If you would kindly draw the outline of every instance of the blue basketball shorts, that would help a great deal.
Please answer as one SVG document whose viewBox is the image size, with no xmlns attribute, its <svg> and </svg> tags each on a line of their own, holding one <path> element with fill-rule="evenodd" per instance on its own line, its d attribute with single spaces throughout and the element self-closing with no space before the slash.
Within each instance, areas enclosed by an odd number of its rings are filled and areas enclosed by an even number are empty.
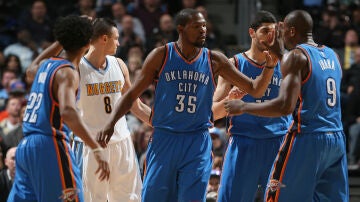
<svg viewBox="0 0 360 202">
<path fill-rule="evenodd" d="M 78 167 L 76 166 L 74 156 L 71 150 L 70 146 L 66 140 L 44 135 L 31 135 L 23 138 L 23 139 L 19 144 L 16 151 L 16 171 L 14 183 L 8 198 L 8 202 L 28 202 L 32 201 L 43 202 L 53 202 L 72 201 L 83 202 L 83 194 L 81 178 Z"/>
<path fill-rule="evenodd" d="M 205 201 L 206 188 L 210 175 L 212 164 L 212 153 L 211 155 L 212 144 L 210 135 L 207 129 L 202 131 L 189 133 L 176 133 L 156 128 L 155 127 L 153 135 L 148 145 L 146 160 L 146 167 L 142 193 L 142 200 L 148 202 L 161 202 L 176 201 L 180 202 L 199 201 Z"/>
</svg>

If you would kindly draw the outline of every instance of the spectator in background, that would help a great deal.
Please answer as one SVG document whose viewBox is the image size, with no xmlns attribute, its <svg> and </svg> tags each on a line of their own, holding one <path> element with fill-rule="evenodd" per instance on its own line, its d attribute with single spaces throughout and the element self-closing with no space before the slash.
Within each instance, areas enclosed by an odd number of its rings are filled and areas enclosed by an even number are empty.
<svg viewBox="0 0 360 202">
<path fill-rule="evenodd" d="M 13 54 L 9 54 L 5 59 L 5 64 L 4 68 L 7 69 L 11 70 L 17 73 L 16 74 L 16 75 L 18 78 L 22 76 L 22 70 L 20 58 L 16 55 Z"/>
<path fill-rule="evenodd" d="M 0 171 L 0 202 L 6 202 L 12 186 L 15 174 L 15 159 L 16 147 L 11 147 L 6 154 L 5 162 L 6 168 Z"/>
<path fill-rule="evenodd" d="M 356 88 L 350 93 L 348 103 L 346 107 L 345 116 L 348 122 L 349 126 L 349 132 L 348 143 L 349 141 L 348 147 L 349 145 L 348 152 L 348 169 L 351 170 L 356 170 L 360 168 L 360 152 L 359 154 L 360 148 L 360 105 L 359 107 L 360 99 L 360 93 L 359 86 L 360 81 L 358 79 L 358 84 Z"/>
<path fill-rule="evenodd" d="M 128 15 L 124 15 L 126 16 L 123 16 L 121 26 L 122 24 L 122 31 L 120 32 L 119 41 L 120 44 L 117 51 L 117 56 L 121 58 L 126 61 L 127 61 L 128 57 L 127 56 L 129 49 L 133 44 L 137 44 L 141 45 L 144 43 L 143 42 L 139 36 L 135 33 L 134 28 L 133 20 L 132 16 Z"/>
<path fill-rule="evenodd" d="M 171 41 L 175 41 L 176 40 L 178 36 L 177 32 L 175 28 L 174 22 L 172 16 L 168 14 L 163 14 L 160 18 L 159 28 L 153 30 L 153 32 L 150 37 L 150 41 L 147 44 L 147 50 L 151 50 L 156 47 L 157 47 L 156 43 L 160 41 L 161 43 L 161 45 L 165 45 L 167 43 Z"/>
<path fill-rule="evenodd" d="M 35 0 L 32 5 L 31 8 L 30 13 L 26 13 L 23 17 L 21 17 L 19 21 L 19 25 L 20 29 L 24 29 L 28 30 L 31 34 L 31 36 L 35 43 L 37 47 L 44 49 L 50 45 L 52 41 L 53 43 L 52 26 L 53 22 L 52 22 L 47 14 L 47 10 L 46 5 L 44 0 Z"/>
<path fill-rule="evenodd" d="M 126 14 L 127 16 L 126 10 L 123 4 L 119 2 L 112 4 L 112 10 L 111 8 L 112 13 L 113 21 L 114 19 L 120 34 L 122 31 L 122 19 Z M 144 43 L 146 41 L 145 36 L 145 32 L 143 26 L 141 22 L 138 18 L 134 17 L 133 18 L 133 23 L 134 31 L 141 39 Z"/>
<path fill-rule="evenodd" d="M 202 13 L 205 18 L 207 22 L 206 26 L 207 28 L 206 41 L 205 46 L 210 49 L 219 49 L 223 52 L 226 53 L 226 49 L 225 45 L 222 41 L 221 38 L 221 34 L 220 32 L 212 22 L 211 19 L 209 19 L 208 13 L 205 7 L 203 6 L 197 6 L 196 9 L 197 10 Z"/>
<path fill-rule="evenodd" d="M 127 64 L 129 71 L 130 81 L 133 82 L 135 81 L 135 74 L 136 70 L 137 70 L 141 69 L 143 62 L 142 58 L 140 57 L 142 56 L 136 55 L 131 55 L 128 59 L 128 64 Z"/>
<path fill-rule="evenodd" d="M 144 59 L 145 55 L 145 51 L 143 46 L 140 44 L 132 44 L 129 48 L 127 55 L 127 58 L 129 58 L 134 55 L 138 56 L 143 59 Z"/>
<path fill-rule="evenodd" d="M 0 122 L 0 127 L 2 130 L 5 136 L 7 135 L 18 126 L 20 125 L 20 112 L 22 104 L 20 99 L 19 98 L 14 96 L 10 96 L 7 100 L 6 103 L 6 109 L 5 109 L 8 114 L 8 117 L 7 117 Z"/>
<path fill-rule="evenodd" d="M 343 40 L 345 45 L 341 48 L 336 51 L 339 56 L 339 59 L 342 66 L 343 70 L 345 70 L 349 69 L 352 64 L 354 64 L 355 60 L 355 51 L 359 45 L 359 36 L 355 29 L 350 29 L 346 31 L 346 32 L 344 40 Z"/>
<path fill-rule="evenodd" d="M 210 179 L 208 183 L 207 189 L 207 193 L 212 192 L 218 193 L 216 192 L 218 192 L 219 184 L 220 186 L 220 181 L 221 171 L 219 170 L 212 170 L 211 172 Z"/>
<path fill-rule="evenodd" d="M 315 27 L 314 28 L 314 40 L 318 41 L 319 44 L 324 44 L 330 47 L 335 48 L 340 48 L 344 47 L 344 40 L 345 33 L 348 28 L 342 24 L 339 18 L 339 13 L 337 8 L 333 6 L 328 6 L 321 14 L 322 18 L 321 23 L 320 21 L 319 26 Z"/>
<path fill-rule="evenodd" d="M 22 123 L 23 116 L 26 109 L 26 105 L 24 104 L 23 104 L 20 111 L 20 122 L 18 126 L 14 129 L 8 133 L 9 134 L 5 136 L 3 140 L 4 149 L 5 153 L 12 147 L 17 147 L 17 146 L 22 138 L 23 138 Z"/>
<path fill-rule="evenodd" d="M 162 9 L 161 4 L 161 0 L 144 0 L 139 3 L 139 4 L 135 9 L 132 14 L 135 17 L 139 18 L 139 19 L 144 27 L 146 37 L 150 37 L 152 32 L 154 28 L 158 28 L 159 24 L 159 20 L 161 16 L 161 15 L 165 13 L 165 10 Z"/>
<path fill-rule="evenodd" d="M 4 53 L 5 57 L 6 57 L 10 54 L 17 55 L 20 59 L 22 67 L 22 72 L 25 72 L 27 68 L 31 63 L 32 61 L 38 54 L 41 50 L 36 44 L 34 40 L 33 40 L 30 32 L 26 29 L 20 29 L 17 34 L 17 36 L 18 42 L 14 43 L 5 48 Z"/>
<path fill-rule="evenodd" d="M 133 137 L 137 139 L 136 140 L 135 148 L 138 156 L 139 161 L 139 165 L 140 171 L 142 176 L 144 176 L 145 168 L 145 162 L 147 151 L 147 149 L 148 143 L 151 137 L 153 132 L 153 128 L 145 124 L 142 124 L 139 128 L 137 134 Z"/>
<path fill-rule="evenodd" d="M 209 129 L 209 132 L 211 136 L 212 142 L 212 151 L 215 156 L 223 156 L 225 152 L 226 147 L 225 146 L 225 139 L 223 134 L 220 129 L 216 128 L 217 127 L 213 127 Z"/>
<path fill-rule="evenodd" d="M 5 64 L 5 57 L 3 51 L 4 50 L 0 50 L 0 68 L 3 68 Z"/>
<path fill-rule="evenodd" d="M 356 6 L 353 10 L 351 14 L 351 26 L 355 29 L 357 33 L 360 33 L 360 7 L 358 6 Z"/>
<path fill-rule="evenodd" d="M 6 100 L 9 96 L 10 89 L 10 82 L 15 79 L 16 79 L 16 72 L 12 70 L 8 69 L 4 69 L 2 72 L 1 79 L 0 100 L 0 111 L 2 111 L 4 109 Z"/>
<path fill-rule="evenodd" d="M 94 8 L 94 1 L 92 0 L 78 0 L 78 3 L 72 12 L 72 14 L 78 15 L 81 16 L 83 15 L 88 16 L 94 18 L 96 18 L 96 10 Z"/>
</svg>

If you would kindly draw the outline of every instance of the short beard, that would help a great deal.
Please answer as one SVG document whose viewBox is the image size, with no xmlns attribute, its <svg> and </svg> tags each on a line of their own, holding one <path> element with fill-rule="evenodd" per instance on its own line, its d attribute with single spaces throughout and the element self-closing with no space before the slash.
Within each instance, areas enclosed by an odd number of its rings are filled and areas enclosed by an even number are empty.
<svg viewBox="0 0 360 202">
<path fill-rule="evenodd" d="M 205 42 L 196 42 L 192 44 L 194 45 L 194 46 L 199 48 L 203 48 L 205 44 Z"/>
</svg>

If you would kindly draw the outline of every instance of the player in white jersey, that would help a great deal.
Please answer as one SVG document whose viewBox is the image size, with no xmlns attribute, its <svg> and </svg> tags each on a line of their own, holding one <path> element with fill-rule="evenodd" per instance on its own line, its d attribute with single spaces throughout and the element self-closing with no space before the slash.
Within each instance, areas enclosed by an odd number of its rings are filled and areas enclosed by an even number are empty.
<svg viewBox="0 0 360 202">
<path fill-rule="evenodd" d="M 109 19 L 98 18 L 93 21 L 94 33 L 90 45 L 90 49 L 80 62 L 79 68 L 80 78 L 80 96 L 77 102 L 77 106 L 84 121 L 92 131 L 98 131 L 104 126 L 117 102 L 130 86 L 129 72 L 124 62 L 120 59 L 110 55 L 114 55 L 119 44 L 118 39 L 119 35 L 115 23 Z M 142 185 L 141 178 L 134 148 L 126 122 L 125 115 L 116 122 L 114 133 L 110 141 L 105 150 L 109 163 L 111 173 L 110 180 L 104 183 L 95 178 L 96 161 L 90 149 L 85 144 L 83 152 L 83 178 L 85 202 L 95 202 L 106 201 L 110 202 L 119 201 L 123 202 L 128 201 L 140 201 Z M 150 108 L 138 100 L 132 107 L 132 113 L 145 122 L 149 122 Z"/>
</svg>

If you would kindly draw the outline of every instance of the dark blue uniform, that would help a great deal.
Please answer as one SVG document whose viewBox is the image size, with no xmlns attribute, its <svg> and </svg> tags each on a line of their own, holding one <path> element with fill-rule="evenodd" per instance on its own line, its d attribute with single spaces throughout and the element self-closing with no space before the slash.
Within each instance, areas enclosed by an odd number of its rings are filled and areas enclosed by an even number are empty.
<svg viewBox="0 0 360 202">
<path fill-rule="evenodd" d="M 42 64 L 37 73 L 34 82 L 32 86 L 23 120 L 24 139 L 20 142 L 16 152 L 16 170 L 15 181 L 12 190 L 8 199 L 9 202 L 30 201 L 46 202 L 55 201 L 63 201 L 66 199 L 77 201 L 83 201 L 82 185 L 79 170 L 75 163 L 74 157 L 69 145 L 69 128 L 64 124 L 59 112 L 59 105 L 52 92 L 53 78 L 56 72 L 61 68 L 74 68 L 69 61 L 58 58 L 52 58 L 47 60 Z"/>
<path fill-rule="evenodd" d="M 212 99 L 215 87 L 211 66 L 210 53 L 208 49 L 202 47 L 196 57 L 190 61 L 183 58 L 174 43 L 169 43 L 165 46 L 167 51 L 163 65 L 159 74 L 155 92 L 155 98 L 152 117 L 152 123 L 154 127 L 154 133 L 152 139 L 149 143 L 146 160 L 146 172 L 144 181 L 143 196 L 143 201 L 204 201 L 207 183 L 209 179 L 212 164 L 211 153 L 211 140 L 208 129 L 211 124 L 212 108 Z"/>
<path fill-rule="evenodd" d="M 269 182 L 266 196 L 268 201 L 337 201 L 349 201 L 345 139 L 341 120 L 340 97 L 341 67 L 337 57 L 333 50 L 327 47 L 323 46 L 316 47 L 308 44 L 302 44 L 297 46 L 307 56 L 310 70 L 307 78 L 302 81 L 301 92 L 298 98 L 297 106 L 293 114 L 294 121 L 290 130 L 291 130 L 286 136 L 272 169 Z"/>
<path fill-rule="evenodd" d="M 225 157 L 218 199 L 219 202 L 230 201 L 253 201 L 259 184 L 265 189 L 272 165 L 284 136 L 288 129 L 291 117 L 289 116 L 274 118 L 261 117 L 247 114 L 229 117 L 230 121 L 229 131 L 231 135 Z M 246 102 L 255 102 L 253 103 L 264 102 L 277 97 L 279 92 L 282 77 L 279 62 L 275 68 L 269 85 L 264 95 L 260 98 L 255 98 L 250 95 L 246 95 L 241 99 Z M 241 53 L 234 56 L 236 67 L 244 74 L 253 79 L 260 75 L 263 70 L 263 65 L 255 63 L 245 53 Z"/>
</svg>

